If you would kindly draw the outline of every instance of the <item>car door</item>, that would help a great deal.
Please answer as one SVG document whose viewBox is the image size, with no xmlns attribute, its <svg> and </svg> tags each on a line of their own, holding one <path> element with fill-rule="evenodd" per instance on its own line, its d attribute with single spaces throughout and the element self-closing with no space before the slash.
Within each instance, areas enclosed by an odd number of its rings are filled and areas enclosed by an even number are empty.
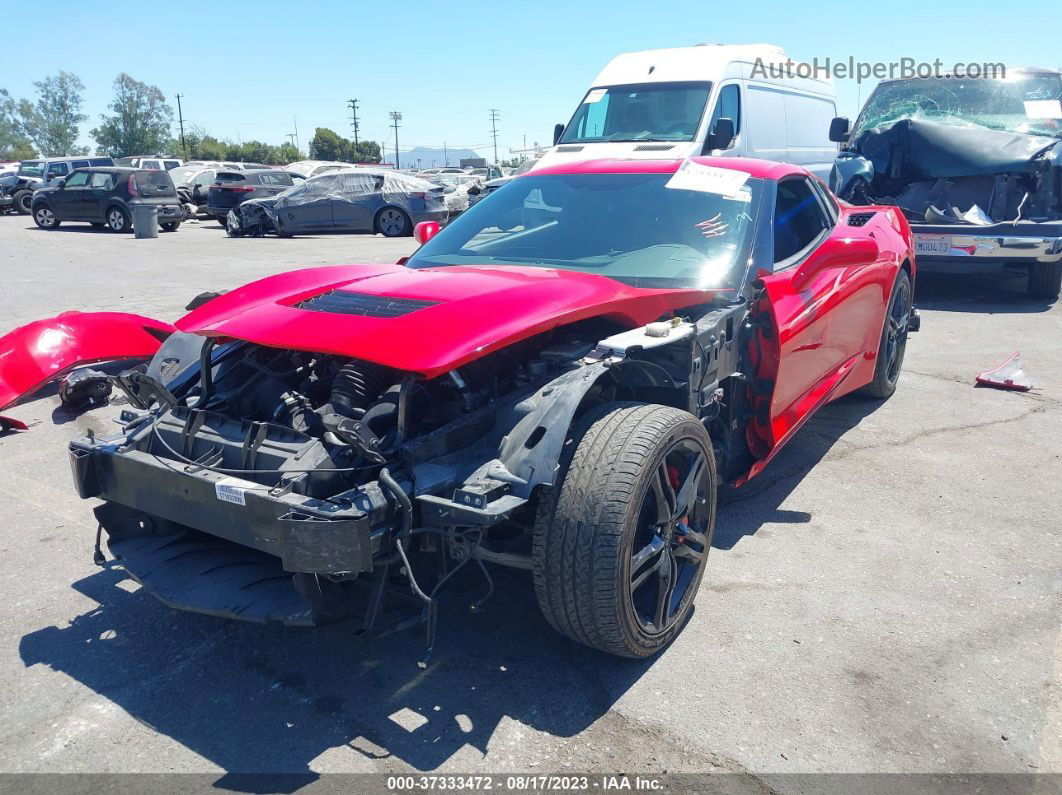
<svg viewBox="0 0 1062 795">
<path fill-rule="evenodd" d="M 64 183 L 51 193 L 49 202 L 54 213 L 59 220 L 70 219 L 76 219 L 83 216 L 84 208 L 83 196 L 87 189 L 90 174 L 86 171 L 75 171 L 65 178 Z"/>
<path fill-rule="evenodd" d="M 279 230 L 292 232 L 329 231 L 333 228 L 332 209 L 332 196 L 340 191 L 339 174 L 325 174 L 327 175 L 305 181 L 304 185 L 281 199 L 277 207 L 277 221 Z"/>
<path fill-rule="evenodd" d="M 339 175 L 341 194 L 332 198 L 332 215 L 335 229 L 345 231 L 372 231 L 374 210 L 373 195 L 379 191 L 374 189 L 383 179 L 377 174 L 358 172 L 345 172 Z"/>
<path fill-rule="evenodd" d="M 53 162 L 48 164 L 47 168 L 43 176 L 46 187 L 52 185 L 57 179 L 66 177 L 70 171 L 68 163 L 63 162 Z"/>
<path fill-rule="evenodd" d="M 838 208 L 815 179 L 801 176 L 778 181 L 771 220 L 773 251 L 772 273 L 761 275 L 764 293 L 756 309 L 769 314 L 768 333 L 761 331 L 759 343 L 764 350 L 760 375 L 770 382 L 769 427 L 759 428 L 765 444 L 772 449 L 782 445 L 817 408 L 847 390 L 844 382 L 861 361 L 873 356 L 883 320 L 884 305 L 877 273 L 884 264 L 876 240 L 860 227 L 838 225 Z"/>
<path fill-rule="evenodd" d="M 98 171 L 91 174 L 88 189 L 83 195 L 84 207 L 84 217 L 93 220 L 103 220 L 106 206 L 114 188 L 117 177 L 113 172 Z"/>
</svg>

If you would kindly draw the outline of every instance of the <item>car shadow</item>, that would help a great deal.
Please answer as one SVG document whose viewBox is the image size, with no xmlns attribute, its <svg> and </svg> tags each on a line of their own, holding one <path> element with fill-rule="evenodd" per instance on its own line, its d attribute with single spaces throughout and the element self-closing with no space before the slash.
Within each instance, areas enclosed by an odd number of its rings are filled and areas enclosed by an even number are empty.
<svg viewBox="0 0 1062 795">
<path fill-rule="evenodd" d="M 368 642 L 356 640 L 352 623 L 305 630 L 230 621 L 170 610 L 111 568 L 96 571 L 72 586 L 97 606 L 59 626 L 46 626 L 21 637 L 18 649 L 24 666 L 44 665 L 68 676 L 106 698 L 137 720 L 227 771 L 216 784 L 246 791 L 259 791 L 245 773 L 272 773 L 261 791 L 294 791 L 316 779 L 309 765 L 324 753 L 352 753 L 362 760 L 384 760 L 388 769 L 434 770 L 467 747 L 484 755 L 500 727 L 521 725 L 564 739 L 588 730 L 652 665 L 668 664 L 667 653 L 645 662 L 619 659 L 577 645 L 553 631 L 538 610 L 529 573 L 491 567 L 495 593 L 481 610 L 468 609 L 488 588 L 477 568 L 463 570 L 441 608 L 433 662 L 425 671 L 415 666 L 426 645 L 422 626 Z M 879 406 L 877 402 L 848 397 L 821 410 L 757 479 L 722 499 L 713 546 L 726 551 L 767 522 L 808 522 L 811 514 L 779 508 L 808 471 L 835 445 L 840 436 Z"/>
<path fill-rule="evenodd" d="M 999 313 L 1037 313 L 1049 311 L 1054 304 L 1054 300 L 1028 297 L 1026 290 L 1028 280 L 1026 274 L 1015 271 L 996 271 L 998 272 L 964 275 L 953 275 L 934 273 L 923 273 L 918 275 L 915 299 L 915 304 L 918 308 L 942 311 L 990 314 Z"/>
<path fill-rule="evenodd" d="M 23 636 L 18 647 L 25 666 L 42 664 L 69 676 L 118 705 L 138 721 L 167 736 L 230 773 L 277 772 L 313 778 L 308 765 L 327 750 L 343 746 L 366 759 L 397 759 L 418 770 L 433 770 L 467 745 L 484 754 L 501 721 L 510 719 L 555 736 L 571 737 L 588 727 L 653 663 L 611 658 L 565 640 L 549 628 L 536 606 L 528 573 L 494 571 L 495 595 L 475 614 L 467 607 L 485 592 L 485 582 L 475 569 L 464 575 L 441 609 L 435 653 L 426 671 L 415 665 L 426 645 L 422 626 L 370 642 L 356 640 L 351 623 L 307 630 L 234 622 L 170 610 L 142 590 L 131 591 L 121 572 L 106 568 L 75 583 L 73 587 L 99 605 L 62 626 L 49 626 Z M 601 676 L 608 676 L 609 691 L 601 685 Z"/>
<path fill-rule="evenodd" d="M 807 474 L 836 444 L 847 431 L 855 427 L 881 405 L 880 401 L 853 395 L 839 399 L 816 412 L 759 475 L 738 488 L 726 487 L 720 489 L 718 514 L 712 544 L 715 549 L 730 550 L 745 537 L 753 535 L 766 523 L 803 524 L 811 521 L 812 515 L 808 512 L 784 509 L 780 507 Z"/>
</svg>

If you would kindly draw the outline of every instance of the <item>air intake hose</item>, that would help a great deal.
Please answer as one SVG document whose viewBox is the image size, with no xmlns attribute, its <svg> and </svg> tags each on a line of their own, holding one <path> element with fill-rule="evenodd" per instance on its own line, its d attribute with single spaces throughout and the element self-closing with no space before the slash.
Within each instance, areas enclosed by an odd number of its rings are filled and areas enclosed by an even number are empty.
<svg viewBox="0 0 1062 795">
<path fill-rule="evenodd" d="M 379 396 L 390 381 L 390 371 L 386 368 L 372 363 L 354 360 L 343 365 L 333 379 L 330 397 L 330 402 L 335 413 L 351 418 L 360 417 L 364 412 Z"/>
</svg>

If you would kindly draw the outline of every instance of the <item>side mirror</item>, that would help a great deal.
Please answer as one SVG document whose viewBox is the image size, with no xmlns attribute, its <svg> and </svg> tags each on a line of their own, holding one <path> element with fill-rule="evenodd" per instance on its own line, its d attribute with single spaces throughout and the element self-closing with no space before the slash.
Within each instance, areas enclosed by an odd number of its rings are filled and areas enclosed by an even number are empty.
<svg viewBox="0 0 1062 795">
<path fill-rule="evenodd" d="M 553 141 L 553 145 L 557 145 L 559 142 L 564 132 L 565 125 L 559 123 L 554 126 Z"/>
<path fill-rule="evenodd" d="M 734 120 L 728 117 L 722 117 L 716 120 L 711 131 L 709 132 L 706 149 L 711 150 L 724 150 L 728 149 L 732 146 L 736 133 Z"/>
<path fill-rule="evenodd" d="M 829 130 L 829 140 L 833 142 L 840 143 L 847 142 L 849 137 L 850 123 L 848 117 L 836 117 L 832 119 Z"/>
<path fill-rule="evenodd" d="M 413 235 L 418 244 L 423 245 L 439 233 L 440 229 L 439 223 L 435 221 L 424 221 L 416 224 Z"/>
<path fill-rule="evenodd" d="M 59 189 L 65 188 L 66 180 L 65 178 L 58 178 L 55 182 L 55 186 Z"/>
</svg>

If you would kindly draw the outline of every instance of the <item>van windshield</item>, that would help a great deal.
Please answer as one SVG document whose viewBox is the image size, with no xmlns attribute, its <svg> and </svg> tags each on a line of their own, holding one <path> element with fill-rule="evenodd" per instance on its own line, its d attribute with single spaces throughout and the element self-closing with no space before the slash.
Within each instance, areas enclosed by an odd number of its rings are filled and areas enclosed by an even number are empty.
<svg viewBox="0 0 1062 795">
<path fill-rule="evenodd" d="M 662 82 L 591 88 L 567 126 L 559 144 L 621 141 L 692 141 L 697 132 L 711 88 L 711 82 Z"/>
</svg>

